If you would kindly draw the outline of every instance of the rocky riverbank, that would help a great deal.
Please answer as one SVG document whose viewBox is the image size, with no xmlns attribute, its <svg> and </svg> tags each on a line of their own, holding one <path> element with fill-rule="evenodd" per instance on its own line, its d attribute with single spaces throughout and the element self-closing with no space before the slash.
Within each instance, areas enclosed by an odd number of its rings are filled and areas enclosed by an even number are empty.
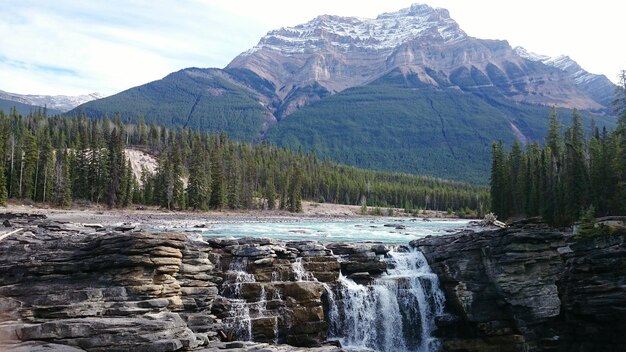
<svg viewBox="0 0 626 352">
<path fill-rule="evenodd" d="M 226 238 L 205 240 L 192 234 L 144 232 L 132 226 L 102 226 L 98 224 L 77 224 L 49 219 L 42 215 L 0 214 L 0 351 L 176 351 L 187 350 L 214 351 L 227 349 L 241 351 L 341 351 L 338 342 L 354 343 L 367 340 L 379 350 L 426 348 L 453 351 L 575 351 L 626 350 L 626 252 L 624 235 L 572 241 L 571 237 L 534 220 L 519 222 L 506 229 L 476 233 L 469 231 L 414 241 L 410 244 L 424 254 L 375 243 L 323 245 L 314 241 L 283 241 L 253 238 L 241 239 Z M 350 330 L 350 336 L 341 337 L 341 329 Z"/>
</svg>

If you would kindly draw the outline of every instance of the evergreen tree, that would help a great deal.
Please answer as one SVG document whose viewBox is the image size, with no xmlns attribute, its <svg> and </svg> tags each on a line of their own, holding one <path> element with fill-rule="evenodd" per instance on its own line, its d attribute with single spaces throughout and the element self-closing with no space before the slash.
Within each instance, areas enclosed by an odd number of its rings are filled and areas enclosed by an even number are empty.
<svg viewBox="0 0 626 352">
<path fill-rule="evenodd" d="M 199 134 L 195 133 L 194 140 L 189 169 L 189 178 L 187 191 L 188 195 L 189 205 L 193 210 L 208 210 L 208 204 L 210 193 L 206 172 L 206 153 L 203 147 L 202 147 Z"/>
<path fill-rule="evenodd" d="M 505 157 L 502 142 L 493 143 L 492 148 L 492 161 L 490 185 L 491 187 L 491 199 L 492 209 L 496 214 L 502 218 L 508 217 L 507 203 L 510 199 L 506 196 L 507 188 L 507 176 L 505 170 Z"/>
<path fill-rule="evenodd" d="M 212 209 L 223 210 L 227 203 L 226 192 L 226 184 L 224 173 L 223 158 L 222 149 L 218 147 L 212 155 L 211 162 L 211 176 L 212 180 L 211 191 L 210 206 Z"/>
<path fill-rule="evenodd" d="M 8 197 L 7 187 L 7 183 L 5 165 L 5 150 L 7 138 L 8 130 L 8 124 L 4 120 L 4 115 L 0 110 L 0 205 L 5 205 Z"/>
<path fill-rule="evenodd" d="M 55 204 L 66 207 L 71 206 L 72 202 L 71 176 L 70 171 L 69 159 L 67 151 L 57 153 L 57 161 L 55 169 L 55 180 L 54 184 L 55 196 Z"/>
<path fill-rule="evenodd" d="M 239 165 L 237 162 L 233 151 L 231 150 L 228 157 L 227 166 L 228 175 L 227 194 L 227 204 L 230 209 L 240 209 L 240 198 L 241 178 L 241 174 L 239 169 Z"/>
<path fill-rule="evenodd" d="M 588 191 L 588 178 L 586 162 L 584 135 L 582 125 L 582 118 L 575 109 L 572 116 L 572 126 L 568 129 L 565 153 L 565 164 L 566 166 L 564 178 L 564 184 L 566 211 L 566 217 L 570 222 L 577 218 L 580 211 L 588 202 L 586 198 Z"/>
<path fill-rule="evenodd" d="M 289 212 L 302 212 L 302 193 L 303 177 L 301 167 L 297 166 L 292 169 L 290 182 L 289 183 L 289 188 L 287 204 Z"/>
<path fill-rule="evenodd" d="M 585 237 L 593 236 L 595 232 L 595 209 L 593 206 L 589 206 L 586 210 L 581 211 L 581 215 L 579 224 L 576 230 L 576 237 L 582 238 Z"/>
<path fill-rule="evenodd" d="M 267 209 L 271 210 L 275 209 L 276 205 L 276 194 L 274 182 L 274 177 L 272 173 L 269 173 L 266 178 L 265 185 L 265 191 L 264 195 L 267 202 Z"/>
<path fill-rule="evenodd" d="M 20 179 L 20 196 L 23 198 L 33 199 L 35 187 L 35 174 L 37 169 L 38 157 L 39 153 L 35 137 L 29 130 L 24 135 L 24 148 L 21 166 Z"/>
<path fill-rule="evenodd" d="M 172 173 L 171 180 L 173 183 L 173 198 L 175 206 L 179 209 L 185 209 L 186 207 L 185 195 L 183 177 L 183 168 L 181 156 L 181 152 L 177 144 L 173 149 L 172 156 Z"/>
</svg>

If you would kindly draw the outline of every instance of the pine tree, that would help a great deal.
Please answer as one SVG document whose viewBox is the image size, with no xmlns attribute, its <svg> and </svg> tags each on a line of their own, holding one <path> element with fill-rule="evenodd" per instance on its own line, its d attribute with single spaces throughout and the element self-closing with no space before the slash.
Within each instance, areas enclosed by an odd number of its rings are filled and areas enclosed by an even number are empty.
<svg viewBox="0 0 626 352">
<path fill-rule="evenodd" d="M 37 168 L 39 153 L 35 136 L 29 131 L 27 131 L 24 136 L 24 148 L 20 176 L 20 196 L 23 198 L 33 199 L 35 187 L 35 175 Z"/>
<path fill-rule="evenodd" d="M 71 206 L 72 202 L 72 186 L 70 170 L 69 159 L 67 151 L 57 151 L 57 161 L 55 169 L 55 180 L 54 184 L 55 196 L 55 204 L 67 207 Z"/>
<path fill-rule="evenodd" d="M 226 206 L 227 202 L 226 195 L 226 183 L 224 175 L 223 159 L 223 155 L 221 150 L 218 146 L 212 155 L 211 162 L 211 174 L 212 182 L 211 189 L 210 208 L 215 209 L 222 210 Z"/>
<path fill-rule="evenodd" d="M 173 200 L 176 207 L 181 210 L 186 208 L 185 193 L 183 178 L 183 168 L 181 156 L 181 152 L 177 144 L 173 147 L 172 157 L 172 175 L 171 180 L 173 183 Z"/>
<path fill-rule="evenodd" d="M 290 182 L 289 183 L 289 188 L 287 204 L 288 210 L 291 212 L 302 212 L 302 191 L 303 177 L 301 168 L 298 166 L 292 169 Z"/>
<path fill-rule="evenodd" d="M 202 147 L 199 134 L 195 133 L 194 140 L 189 169 L 189 178 L 187 190 L 189 205 L 193 210 L 207 210 L 209 197 L 210 195 L 208 181 L 206 175 L 206 153 L 203 147 Z"/>
<path fill-rule="evenodd" d="M 5 123 L 3 114 L 0 110 L 0 205 L 5 205 L 8 197 L 7 187 L 7 183 L 5 165 L 5 150 L 6 144 L 8 131 L 9 131 L 7 122 Z"/>
<path fill-rule="evenodd" d="M 592 236 L 595 234 L 595 209 L 593 206 L 589 206 L 586 210 L 581 211 L 581 215 L 579 224 L 576 230 L 576 237 L 581 238 Z"/>
<path fill-rule="evenodd" d="M 582 126 L 582 118 L 575 109 L 572 115 L 572 124 L 567 132 L 568 138 L 566 139 L 565 160 L 565 166 L 564 184 L 566 211 L 566 217 L 571 221 L 577 218 L 580 211 L 588 202 L 586 198 L 588 193 L 588 178 L 586 162 L 584 134 Z"/>
<path fill-rule="evenodd" d="M 616 98 L 613 100 L 614 110 L 617 115 L 618 119 L 617 127 L 614 133 L 616 141 L 616 149 L 613 167 L 615 177 L 617 181 L 615 193 L 613 197 L 612 204 L 614 210 L 619 213 L 626 213 L 626 69 L 620 73 L 619 82 L 616 92 Z"/>
<path fill-rule="evenodd" d="M 265 186 L 265 196 L 267 203 L 267 209 L 271 210 L 275 209 L 276 205 L 276 194 L 274 182 L 274 177 L 272 173 L 268 172 L 269 173 L 266 177 Z"/>
<path fill-rule="evenodd" d="M 490 184 L 491 188 L 491 202 L 493 211 L 499 216 L 504 219 L 508 217 L 507 202 L 510 200 L 506 193 L 507 191 L 506 182 L 507 184 L 507 178 L 505 170 L 505 159 L 502 142 L 493 143 L 492 148 L 492 163 Z M 431 199 L 427 195 L 426 198 Z"/>
<path fill-rule="evenodd" d="M 116 207 L 119 203 L 120 190 L 122 181 L 123 163 L 123 138 L 120 130 L 119 134 L 116 126 L 112 131 L 109 138 L 109 155 L 108 168 L 109 166 L 108 175 L 109 178 L 108 183 L 108 203 L 109 208 Z"/>
</svg>

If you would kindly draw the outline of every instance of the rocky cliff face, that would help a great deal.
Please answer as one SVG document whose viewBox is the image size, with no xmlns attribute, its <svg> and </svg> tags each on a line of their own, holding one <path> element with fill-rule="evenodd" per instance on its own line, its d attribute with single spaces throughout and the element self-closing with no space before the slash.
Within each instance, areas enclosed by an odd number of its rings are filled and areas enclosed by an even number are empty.
<svg viewBox="0 0 626 352">
<path fill-rule="evenodd" d="M 566 270 L 559 283 L 562 303 L 562 321 L 566 338 L 563 339 L 562 350 L 573 351 L 626 351 L 626 234 L 612 236 L 592 238 L 578 241 L 571 246 L 572 252 L 566 254 Z"/>
<path fill-rule="evenodd" d="M 446 298 L 446 310 L 448 314 L 439 320 L 439 332 L 446 351 L 597 351 L 624 350 L 626 339 L 626 327 L 623 312 L 626 305 L 626 286 L 624 276 L 626 252 L 623 236 L 605 237 L 572 242 L 571 246 L 566 243 L 565 235 L 533 220 L 518 223 L 508 229 L 476 233 L 463 233 L 450 236 L 434 237 L 415 241 L 410 244 L 423 251 L 433 270 L 439 276 Z"/>
</svg>

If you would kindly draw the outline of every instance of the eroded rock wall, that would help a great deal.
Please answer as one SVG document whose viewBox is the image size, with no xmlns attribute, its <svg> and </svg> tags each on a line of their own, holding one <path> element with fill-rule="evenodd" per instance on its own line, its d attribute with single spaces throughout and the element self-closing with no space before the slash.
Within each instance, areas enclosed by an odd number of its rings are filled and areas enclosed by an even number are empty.
<svg viewBox="0 0 626 352">
<path fill-rule="evenodd" d="M 609 351 L 626 350 L 626 262 L 626 251 L 623 235 L 574 240 L 570 234 L 564 234 L 534 219 L 516 223 L 506 229 L 478 233 L 468 232 L 413 241 L 411 245 L 423 252 L 440 281 L 446 297 L 446 315 L 439 320 L 437 335 L 442 339 L 446 351 Z"/>
</svg>

